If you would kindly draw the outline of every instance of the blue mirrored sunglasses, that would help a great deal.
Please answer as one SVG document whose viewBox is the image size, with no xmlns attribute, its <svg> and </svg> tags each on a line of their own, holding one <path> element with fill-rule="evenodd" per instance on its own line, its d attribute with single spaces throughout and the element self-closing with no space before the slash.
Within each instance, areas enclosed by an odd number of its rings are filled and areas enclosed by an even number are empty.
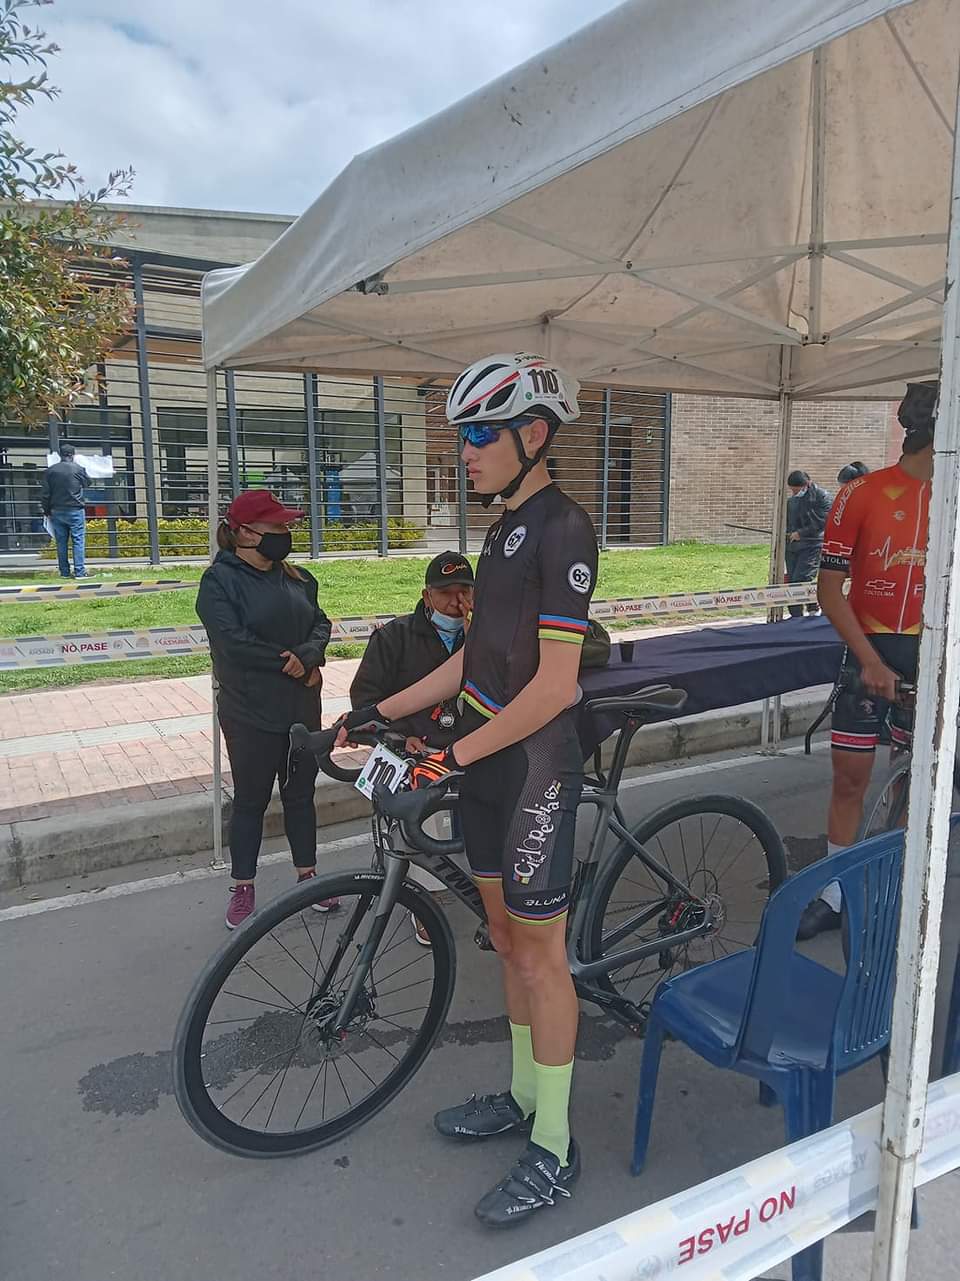
<svg viewBox="0 0 960 1281">
<path fill-rule="evenodd" d="M 536 419 L 525 414 L 514 418 L 497 423 L 488 422 L 472 423 L 463 423 L 458 427 L 461 440 L 472 445 L 477 448 L 482 448 L 497 440 L 502 430 L 518 429 L 532 422 Z"/>
</svg>

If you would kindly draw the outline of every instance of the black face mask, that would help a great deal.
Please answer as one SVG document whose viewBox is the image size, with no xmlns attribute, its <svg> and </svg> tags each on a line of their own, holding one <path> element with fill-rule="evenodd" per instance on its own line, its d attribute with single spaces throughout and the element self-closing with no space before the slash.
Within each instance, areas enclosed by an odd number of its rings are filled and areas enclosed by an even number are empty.
<svg viewBox="0 0 960 1281">
<path fill-rule="evenodd" d="M 268 533 L 262 534 L 255 550 L 269 560 L 276 563 L 285 560 L 290 554 L 292 547 L 292 534 L 288 531 L 283 533 Z"/>
</svg>

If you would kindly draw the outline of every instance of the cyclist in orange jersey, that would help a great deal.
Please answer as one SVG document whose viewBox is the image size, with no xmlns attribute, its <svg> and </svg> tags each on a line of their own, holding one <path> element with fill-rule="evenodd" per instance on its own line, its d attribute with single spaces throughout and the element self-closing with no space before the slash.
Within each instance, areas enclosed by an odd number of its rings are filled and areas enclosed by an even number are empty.
<svg viewBox="0 0 960 1281">
<path fill-rule="evenodd" d="M 834 706 L 831 737 L 833 780 L 828 821 L 828 854 L 834 853 L 853 843 L 860 825 L 880 730 L 889 703 L 895 701 L 898 677 L 912 682 L 916 679 L 928 528 L 928 509 L 933 460 L 933 427 L 939 386 L 938 382 L 910 383 L 897 415 L 906 433 L 899 463 L 856 478 L 840 489 L 827 520 L 818 586 L 819 603 L 847 646 L 845 665 L 858 671 L 863 690 L 842 693 Z M 804 940 L 841 924 L 840 886 L 834 882 L 804 912 L 797 935 Z M 911 726 L 909 713 L 895 707 L 891 725 L 895 740 L 908 744 Z M 844 594 L 845 580 L 850 579 L 849 595 Z"/>
</svg>

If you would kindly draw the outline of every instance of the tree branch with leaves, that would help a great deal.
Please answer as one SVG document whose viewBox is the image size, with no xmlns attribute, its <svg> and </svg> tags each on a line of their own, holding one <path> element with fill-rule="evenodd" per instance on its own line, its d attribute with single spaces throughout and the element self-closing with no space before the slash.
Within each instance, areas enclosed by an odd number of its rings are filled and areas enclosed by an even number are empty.
<svg viewBox="0 0 960 1281">
<path fill-rule="evenodd" d="M 50 414 L 65 411 L 84 391 L 88 370 L 109 353 L 117 337 L 128 330 L 134 313 L 129 288 L 110 270 L 123 262 L 110 243 L 125 221 L 122 215 L 104 207 L 104 201 L 128 194 L 133 170 L 116 170 L 99 190 L 86 190 L 76 169 L 61 153 L 41 153 L 15 135 L 17 112 L 44 97 L 52 100 L 60 93 L 47 79 L 47 60 L 60 51 L 41 29 L 27 25 L 22 15 L 53 0 L 0 0 L 0 421 L 21 421 L 34 427 L 44 423 Z"/>
</svg>

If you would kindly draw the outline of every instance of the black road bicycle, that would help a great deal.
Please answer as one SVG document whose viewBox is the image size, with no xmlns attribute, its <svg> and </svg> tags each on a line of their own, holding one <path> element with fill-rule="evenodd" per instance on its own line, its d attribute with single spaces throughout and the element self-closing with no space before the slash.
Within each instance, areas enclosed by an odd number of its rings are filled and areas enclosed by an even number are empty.
<svg viewBox="0 0 960 1281">
<path fill-rule="evenodd" d="M 457 795 L 440 787 L 391 793 L 380 787 L 373 798 L 373 862 L 368 870 L 326 874 L 288 891 L 255 914 L 212 956 L 190 994 L 178 1024 L 173 1051 L 176 1099 L 187 1121 L 204 1140 L 235 1155 L 266 1157 L 304 1153 L 334 1141 L 374 1116 L 407 1085 L 429 1054 L 447 1015 L 455 984 L 456 959 L 453 933 L 437 898 L 406 877 L 411 864 L 430 872 L 481 922 L 476 941 L 488 949 L 481 896 L 455 859 L 462 842 L 429 836 L 421 826 L 430 815 L 457 807 Z M 687 695 L 667 686 L 654 686 L 624 698 L 600 698 L 584 710 L 614 726 L 617 737 L 608 771 L 587 776 L 580 803 L 596 810 L 587 851 L 578 854 L 567 927 L 570 968 L 580 997 L 635 1033 L 640 1033 L 658 983 L 672 974 L 753 945 L 764 904 L 786 875 L 785 847 L 771 822 L 759 808 L 741 797 L 713 794 L 674 800 L 629 829 L 617 797 L 630 745 L 640 725 L 679 713 Z M 336 731 L 304 732 L 292 735 L 294 748 L 312 750 L 327 769 Z M 331 896 L 340 899 L 339 910 L 322 915 L 310 908 Z M 412 917 L 424 926 L 433 944 L 427 949 L 416 941 Z"/>
</svg>

